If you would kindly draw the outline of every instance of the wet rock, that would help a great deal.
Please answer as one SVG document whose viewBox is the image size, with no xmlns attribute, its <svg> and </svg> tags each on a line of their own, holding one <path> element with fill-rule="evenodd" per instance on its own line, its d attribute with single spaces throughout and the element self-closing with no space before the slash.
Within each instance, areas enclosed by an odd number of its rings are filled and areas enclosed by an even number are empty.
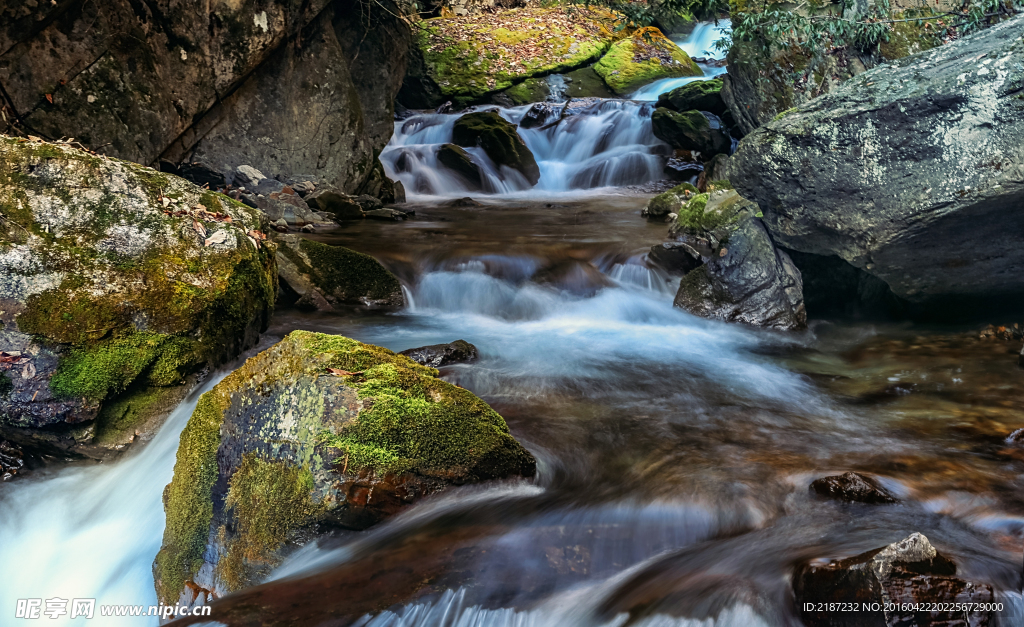
<svg viewBox="0 0 1024 627">
<path fill-rule="evenodd" d="M 362 194 L 355 197 L 355 201 L 365 213 L 366 212 L 380 209 L 384 206 L 382 202 L 379 198 L 366 194 Z"/>
<path fill-rule="evenodd" d="M 732 141 L 726 128 L 719 117 L 711 113 L 693 110 L 680 113 L 660 106 L 652 114 L 652 129 L 656 137 L 664 141 L 674 148 L 700 152 L 706 159 L 718 154 L 728 154 L 731 148 Z"/>
<path fill-rule="evenodd" d="M 703 81 L 695 81 L 684 85 L 665 93 L 660 94 L 657 101 L 657 107 L 664 107 L 677 112 L 684 112 L 692 110 L 707 111 L 720 117 L 729 109 L 721 98 L 722 80 L 716 78 Z"/>
<path fill-rule="evenodd" d="M 854 472 L 847 472 L 842 475 L 828 476 L 817 479 L 810 484 L 810 489 L 821 496 L 851 502 L 858 502 L 876 504 L 887 504 L 900 502 L 899 500 L 871 478 Z"/>
<path fill-rule="evenodd" d="M 0 481 L 7 481 L 11 479 L 21 471 L 26 463 L 21 449 L 8 441 L 0 439 Z"/>
<path fill-rule="evenodd" d="M 482 188 L 482 174 L 479 165 L 472 161 L 472 156 L 461 147 L 454 144 L 447 143 L 441 145 L 437 152 L 438 161 L 447 168 L 461 175 L 472 188 L 478 190 Z"/>
<path fill-rule="evenodd" d="M 703 262 L 699 253 L 691 246 L 684 242 L 666 242 L 652 246 L 648 256 L 649 261 L 674 276 L 682 276 L 700 266 Z"/>
<path fill-rule="evenodd" d="M 690 181 L 693 177 L 698 176 L 704 171 L 704 166 L 694 161 L 681 158 L 673 157 L 667 161 L 663 171 L 673 180 L 680 181 Z"/>
<path fill-rule="evenodd" d="M 957 568 L 953 562 L 937 552 L 924 535 L 915 533 L 899 542 L 843 560 L 836 560 L 824 565 L 805 565 L 798 568 L 793 578 L 796 604 L 805 627 L 899 627 L 907 625 L 926 625 L 930 627 L 986 627 L 992 624 L 992 612 L 975 609 L 968 611 L 915 612 L 902 604 L 990 603 L 995 599 L 991 585 L 970 581 L 956 576 Z M 839 612 L 818 608 L 820 603 L 856 603 L 860 609 L 867 603 L 878 609 L 854 612 Z"/>
<path fill-rule="evenodd" d="M 301 227 L 308 224 L 322 223 L 323 219 L 295 194 L 288 194 L 274 193 L 269 196 L 255 196 L 255 204 L 274 224 L 283 219 L 288 226 Z"/>
<path fill-rule="evenodd" d="M 299 298 L 295 305 L 301 308 L 330 311 L 341 305 L 360 305 L 372 308 L 398 308 L 405 304 L 399 280 L 372 257 L 340 246 L 333 246 L 309 240 L 293 234 L 274 237 L 278 244 L 277 259 L 280 278 Z"/>
<path fill-rule="evenodd" d="M 1024 447 L 1024 428 L 1013 431 L 1006 439 L 1006 443 L 1012 445 Z"/>
<path fill-rule="evenodd" d="M 368 219 L 371 219 L 387 221 L 403 221 L 409 218 L 409 213 L 392 208 L 380 208 L 364 212 L 364 216 Z"/>
<path fill-rule="evenodd" d="M 722 189 L 695 196 L 682 207 L 670 228 L 670 234 L 678 241 L 684 242 L 701 254 L 705 264 L 684 276 L 673 304 L 701 317 L 794 331 L 806 327 L 806 312 L 803 304 L 801 275 L 785 252 L 776 248 L 758 217 L 759 207 L 730 189 Z"/>
<path fill-rule="evenodd" d="M 384 520 L 425 496 L 445 490 L 452 485 L 535 474 L 535 460 L 510 434 L 504 419 L 473 394 L 438 378 L 438 372 L 385 349 L 338 336 L 296 331 L 246 363 L 201 397 L 182 435 L 172 481 L 165 492 L 166 531 L 153 567 L 158 595 L 165 604 L 193 596 L 187 589 L 196 587 L 222 595 L 258 583 L 297 546 L 335 528 L 363 529 Z"/>
<path fill-rule="evenodd" d="M 928 315 L 950 315 L 962 308 L 970 312 L 1024 293 L 1024 252 L 1018 234 L 1024 230 L 1024 213 L 1017 210 L 1024 200 L 1024 189 L 1020 184 L 1024 156 L 1019 149 L 1024 131 L 1024 112 L 1017 97 L 1016 66 L 1024 64 L 1024 50 L 1018 44 L 1024 16 L 1014 17 L 971 36 L 862 73 L 826 94 L 783 114 L 744 138 L 726 170 L 740 192 L 764 209 L 764 222 L 778 246 L 819 255 L 835 255 L 885 282 L 894 294 Z"/>
<path fill-rule="evenodd" d="M 302 181 L 290 185 L 297 194 L 304 198 L 316 189 L 316 185 L 310 181 Z"/>
<path fill-rule="evenodd" d="M 542 102 L 537 102 L 531 106 L 523 116 L 519 123 L 519 127 L 525 129 L 540 127 L 556 119 L 559 115 L 559 108 L 550 103 Z"/>
<path fill-rule="evenodd" d="M 443 203 L 443 206 L 460 208 L 481 207 L 485 205 L 470 197 L 465 197 L 461 198 L 455 199 Z"/>
<path fill-rule="evenodd" d="M 266 196 L 269 196 L 275 193 L 279 193 L 286 187 L 282 182 L 272 178 L 265 178 L 260 180 L 254 189 L 255 193 Z"/>
<path fill-rule="evenodd" d="M 255 190 L 261 181 L 267 178 L 263 173 L 249 165 L 241 165 L 236 168 L 233 184 L 237 186 L 243 186 L 251 190 Z"/>
<path fill-rule="evenodd" d="M 355 198 L 331 188 L 325 188 L 314 191 L 304 199 L 311 208 L 332 214 L 338 220 L 344 220 L 363 219 L 362 208 Z"/>
<path fill-rule="evenodd" d="M 651 220 L 663 221 L 667 219 L 670 214 L 677 214 L 689 200 L 693 198 L 698 192 L 697 188 L 689 183 L 682 183 L 652 198 L 641 211 L 641 215 Z"/>
<path fill-rule="evenodd" d="M 705 176 L 708 181 L 716 181 L 728 179 L 726 172 L 726 165 L 730 156 L 720 152 L 704 164 L 704 170 Z"/>
<path fill-rule="evenodd" d="M 496 165 L 506 166 L 522 173 L 531 185 L 535 185 L 540 177 L 540 172 L 533 154 L 516 132 L 517 128 L 494 111 L 486 111 L 467 114 L 458 119 L 453 128 L 453 143 L 463 147 L 480 146 Z"/>
<path fill-rule="evenodd" d="M 160 390 L 177 390 L 206 365 L 222 362 L 254 343 L 270 318 L 276 287 L 276 263 L 269 247 L 260 245 L 267 219 L 257 210 L 173 176 L 118 159 L 104 159 L 64 145 L 20 141 L 0 136 L 0 163 L 11 176 L 0 179 L 0 201 L 7 216 L 18 216 L 18 222 L 0 221 L 0 409 L 0 434 L 19 429 L 18 442 L 44 441 L 59 449 L 86 452 L 99 433 L 107 433 L 114 448 L 133 436 L 136 427 L 163 410 Z"/>
<path fill-rule="evenodd" d="M 473 361 L 478 357 L 477 348 L 472 344 L 463 340 L 456 341 L 444 344 L 439 344 L 404 350 L 399 353 L 422 365 L 436 368 L 457 363 L 465 363 Z"/>
</svg>

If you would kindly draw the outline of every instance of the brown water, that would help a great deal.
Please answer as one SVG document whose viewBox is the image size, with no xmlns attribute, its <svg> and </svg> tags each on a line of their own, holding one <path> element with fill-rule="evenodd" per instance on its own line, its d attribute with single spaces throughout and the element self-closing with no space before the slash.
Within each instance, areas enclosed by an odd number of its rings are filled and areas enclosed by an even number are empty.
<svg viewBox="0 0 1024 627">
<path fill-rule="evenodd" d="M 398 350 L 462 338 L 479 346 L 479 361 L 446 368 L 441 373 L 491 402 L 540 462 L 536 481 L 463 487 L 409 509 L 408 513 L 366 532 L 346 533 L 298 552 L 269 584 L 227 598 L 215 607 L 215 617 L 228 624 L 448 625 L 622 625 L 628 616 L 647 625 L 798 625 L 786 577 L 801 560 L 853 555 L 921 532 L 956 562 L 962 574 L 994 584 L 1006 606 L 1001 625 L 1024 625 L 1020 593 L 1024 558 L 1024 449 L 1008 446 L 1006 436 L 1024 425 L 1024 370 L 1017 369 L 1014 342 L 979 338 L 977 330 L 814 321 L 806 333 L 786 335 L 700 320 L 670 306 L 676 283 L 645 265 L 643 255 L 667 230 L 639 218 L 642 197 L 596 197 L 573 201 L 493 203 L 478 207 L 414 206 L 417 218 L 405 223 L 361 222 L 315 238 L 372 254 L 396 272 L 410 290 L 411 308 L 393 315 L 353 311 L 342 315 L 278 312 L 271 332 L 278 336 L 297 328 L 343 334 Z M 813 478 L 849 470 L 872 473 L 903 500 L 899 505 L 846 504 L 819 499 L 807 490 Z"/>
</svg>

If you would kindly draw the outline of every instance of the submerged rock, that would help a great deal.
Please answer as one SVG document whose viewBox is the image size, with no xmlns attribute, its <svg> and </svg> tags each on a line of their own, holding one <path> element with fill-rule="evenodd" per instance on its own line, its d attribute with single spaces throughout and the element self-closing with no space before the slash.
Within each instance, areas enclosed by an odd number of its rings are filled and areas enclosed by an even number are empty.
<svg viewBox="0 0 1024 627">
<path fill-rule="evenodd" d="M 858 502 L 876 504 L 886 504 L 900 502 L 897 498 L 871 478 L 854 472 L 848 472 L 841 475 L 822 477 L 810 483 L 810 489 L 821 496 L 851 502 Z"/>
<path fill-rule="evenodd" d="M 896 627 L 906 625 L 918 625 L 932 627 L 986 627 L 991 624 L 992 612 L 984 606 L 966 610 L 953 607 L 946 611 L 916 611 L 906 606 L 932 604 L 988 604 L 994 600 L 993 588 L 988 584 L 973 582 L 956 576 L 957 568 L 953 562 L 937 552 L 924 535 L 915 533 L 899 542 L 843 560 L 835 560 L 825 565 L 805 565 L 798 568 L 793 578 L 793 585 L 801 620 L 806 627 Z M 839 612 L 818 604 L 856 604 L 861 611 Z"/>
<path fill-rule="evenodd" d="M 495 110 L 465 114 L 457 120 L 453 127 L 453 143 L 463 147 L 471 147 L 480 146 L 496 165 L 509 167 L 522 173 L 532 186 L 540 179 L 540 171 L 533 154 L 517 133 L 516 126 L 504 119 Z"/>
<path fill-rule="evenodd" d="M 329 312 L 342 305 L 360 305 L 373 308 L 399 308 L 405 303 L 400 283 L 396 277 L 372 257 L 340 246 L 333 246 L 306 239 L 298 235 L 290 234 L 275 237 L 278 244 L 277 258 L 281 281 L 299 296 L 295 306 Z"/>
<path fill-rule="evenodd" d="M 446 344 L 439 344 L 404 350 L 399 353 L 422 365 L 437 368 L 456 363 L 465 363 L 475 360 L 478 356 L 477 348 L 472 344 L 463 340 L 457 340 Z"/>
<path fill-rule="evenodd" d="M 801 275 L 786 253 L 776 248 L 760 220 L 758 207 L 731 189 L 717 189 L 711 192 L 696 195 L 681 208 L 670 229 L 672 235 L 702 255 L 705 264 L 686 274 L 681 283 L 673 304 L 701 317 L 787 330 L 801 329 L 806 326 L 806 312 L 803 304 Z"/>
<path fill-rule="evenodd" d="M 778 245 L 801 252 L 837 256 L 885 282 L 895 295 L 934 315 L 984 305 L 986 298 L 1024 296 L 1024 251 L 1018 234 L 1024 231 L 1024 213 L 1018 209 L 1024 200 L 1024 154 L 1019 150 L 1024 134 L 1024 109 L 1020 105 L 1024 51 L 1019 44 L 1024 16 L 1017 16 L 961 40 L 867 71 L 826 94 L 786 113 L 744 138 L 726 169 L 740 192 L 763 208 L 765 224 Z"/>
<path fill-rule="evenodd" d="M 438 160 L 443 166 L 461 175 L 473 190 L 480 190 L 482 186 L 483 176 L 479 165 L 473 161 L 471 155 L 458 145 L 447 143 L 442 145 L 438 148 L 437 155 Z"/>
<path fill-rule="evenodd" d="M 511 436 L 503 418 L 470 392 L 437 378 L 438 372 L 390 351 L 343 337 L 297 331 L 251 360 L 202 396 L 181 437 L 173 478 L 164 495 L 167 522 L 162 545 L 153 569 L 160 601 L 192 603 L 196 588 L 221 595 L 259 582 L 297 545 L 335 527 L 362 529 L 395 514 L 410 503 L 455 484 L 535 474 L 535 459 Z"/>
<path fill-rule="evenodd" d="M 0 136 L 0 285 L 0 369 L 0 432 L 21 429 L 19 440 L 39 438 L 60 449 L 85 452 L 98 433 L 106 433 L 113 446 L 131 440 L 137 426 L 166 408 L 161 400 L 205 365 L 224 361 L 254 343 L 270 318 L 277 286 L 273 246 L 263 241 L 264 216 L 257 210 L 173 176 L 120 160 L 97 157 L 65 145 L 30 142 Z"/>
<path fill-rule="evenodd" d="M 648 27 L 637 30 L 632 36 L 617 41 L 605 55 L 595 64 L 594 69 L 611 89 L 619 96 L 627 96 L 644 85 L 665 78 L 689 76 L 702 76 L 703 72 L 682 49 L 662 34 L 657 28 Z"/>
<path fill-rule="evenodd" d="M 659 106 L 652 115 L 652 129 L 656 137 L 664 141 L 674 148 L 699 152 L 706 159 L 718 154 L 728 154 L 731 148 L 732 141 L 725 126 L 717 116 L 711 113 L 693 110 L 680 113 Z"/>
</svg>

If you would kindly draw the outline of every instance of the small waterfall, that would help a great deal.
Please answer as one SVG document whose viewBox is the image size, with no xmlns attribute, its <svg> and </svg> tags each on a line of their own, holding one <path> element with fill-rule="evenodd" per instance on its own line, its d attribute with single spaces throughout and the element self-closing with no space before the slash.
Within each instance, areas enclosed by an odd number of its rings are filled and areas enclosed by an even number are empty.
<svg viewBox="0 0 1024 627">
<path fill-rule="evenodd" d="M 670 153 L 669 147 L 654 136 L 650 124 L 651 104 L 620 100 L 603 100 L 577 110 L 568 110 L 558 121 L 537 128 L 519 129 L 519 134 L 536 157 L 541 173 L 540 181 L 533 188 L 521 174 L 506 167 L 494 164 L 480 148 L 471 147 L 466 149 L 481 170 L 482 186 L 478 189 L 458 174 L 440 164 L 436 156 L 440 145 L 452 141 L 452 129 L 458 117 L 472 111 L 495 110 L 508 121 L 517 125 L 529 109 L 530 105 L 511 108 L 475 107 L 458 114 L 420 113 L 396 122 L 395 133 L 380 157 L 389 177 L 400 179 L 410 195 L 433 196 L 461 196 L 469 194 L 511 194 L 532 191 L 557 192 L 639 184 L 661 178 L 665 155 Z"/>
<path fill-rule="evenodd" d="M 688 36 L 673 41 L 692 58 L 710 61 L 720 61 L 725 58 L 725 51 L 716 49 L 715 44 L 719 39 L 731 39 L 731 25 L 724 21 L 717 24 L 712 22 L 702 22 L 697 24 Z M 648 101 L 657 100 L 659 95 L 689 83 L 714 78 L 726 73 L 726 67 L 719 63 L 706 63 L 698 61 L 704 75 L 696 77 L 687 77 L 664 79 L 644 86 L 630 96 L 633 100 Z"/>
</svg>

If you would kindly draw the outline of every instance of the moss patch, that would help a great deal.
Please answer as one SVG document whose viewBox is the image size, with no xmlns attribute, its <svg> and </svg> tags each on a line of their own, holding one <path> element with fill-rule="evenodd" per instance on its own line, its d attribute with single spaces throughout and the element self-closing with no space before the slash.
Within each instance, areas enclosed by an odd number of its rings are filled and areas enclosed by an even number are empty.
<svg viewBox="0 0 1024 627">
<path fill-rule="evenodd" d="M 471 147 L 480 146 L 495 164 L 507 166 L 520 172 L 534 185 L 539 180 L 540 172 L 534 155 L 519 136 L 515 126 L 503 118 L 496 111 L 473 112 L 462 116 L 453 125 L 453 143 L 463 147 Z"/>
<path fill-rule="evenodd" d="M 523 79 L 577 68 L 596 58 L 606 51 L 616 36 L 616 20 L 610 13 L 577 7 L 571 14 L 560 8 L 523 8 L 494 14 L 431 19 L 421 22 L 422 27 L 414 30 L 414 44 L 421 49 L 429 74 L 445 96 L 460 101 L 477 99 L 486 94 L 507 89 Z"/>
<path fill-rule="evenodd" d="M 101 446 L 112 446 L 129 442 L 137 430 L 155 417 L 172 410 L 180 401 L 185 393 L 181 386 L 165 387 L 148 386 L 143 383 L 136 382 L 123 395 L 104 405 L 95 422 L 96 429 L 92 443 Z"/>
<path fill-rule="evenodd" d="M 879 43 L 878 49 L 881 56 L 887 61 L 895 60 L 933 48 L 943 43 L 941 37 L 937 34 L 942 32 L 942 28 L 925 28 L 925 22 L 900 22 L 892 24 L 886 40 Z M 914 15 L 906 14 L 899 14 L 897 19 L 904 19 L 919 16 L 917 11 Z"/>
<path fill-rule="evenodd" d="M 595 71 L 600 75 L 612 91 L 624 97 L 644 85 L 659 79 L 688 76 L 702 76 L 703 72 L 689 57 L 685 52 L 654 28 L 646 28 L 638 31 L 632 36 L 615 43 L 594 67 Z"/>
<path fill-rule="evenodd" d="M 343 301 L 355 302 L 364 297 L 376 300 L 383 300 L 401 292 L 401 285 L 397 278 L 389 272 L 373 257 L 339 246 L 333 246 L 309 240 L 302 239 L 299 245 L 300 249 L 310 260 L 308 265 L 287 246 L 282 247 L 282 251 L 305 272 L 313 274 L 315 284 L 326 292 L 332 294 Z"/>
</svg>

